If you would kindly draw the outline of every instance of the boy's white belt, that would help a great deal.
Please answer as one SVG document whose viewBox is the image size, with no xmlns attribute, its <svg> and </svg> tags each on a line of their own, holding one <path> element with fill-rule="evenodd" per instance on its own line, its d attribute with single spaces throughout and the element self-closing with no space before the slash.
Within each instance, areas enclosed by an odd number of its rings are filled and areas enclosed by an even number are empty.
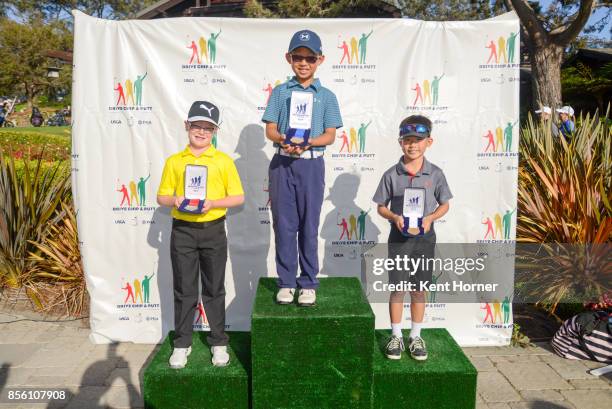
<svg viewBox="0 0 612 409">
<path fill-rule="evenodd" d="M 286 152 L 281 148 L 279 148 L 281 147 L 277 148 L 277 153 L 282 156 L 293 157 L 291 158 L 313 159 L 318 158 L 324 156 L 324 151 L 320 150 L 315 150 L 309 149 L 305 151 L 300 155 L 294 154 L 290 154 Z"/>
</svg>

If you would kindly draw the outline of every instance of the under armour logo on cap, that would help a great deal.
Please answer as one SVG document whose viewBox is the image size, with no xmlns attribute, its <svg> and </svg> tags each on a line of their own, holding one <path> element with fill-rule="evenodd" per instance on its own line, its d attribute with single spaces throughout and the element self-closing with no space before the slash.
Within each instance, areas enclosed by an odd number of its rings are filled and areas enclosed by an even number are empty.
<svg viewBox="0 0 612 409">
<path fill-rule="evenodd" d="M 291 39 L 289 47 L 288 52 L 291 52 L 297 48 L 301 47 L 305 47 L 309 49 L 315 53 L 321 55 L 322 53 L 322 46 L 320 37 L 314 32 L 306 29 L 306 30 L 299 31 L 294 34 Z"/>
</svg>

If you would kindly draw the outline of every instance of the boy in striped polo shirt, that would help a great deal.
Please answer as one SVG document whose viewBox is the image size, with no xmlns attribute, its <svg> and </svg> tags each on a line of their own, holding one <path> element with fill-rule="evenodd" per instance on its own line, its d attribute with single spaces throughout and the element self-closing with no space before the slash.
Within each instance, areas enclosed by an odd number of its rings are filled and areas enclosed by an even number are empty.
<svg viewBox="0 0 612 409">
<path fill-rule="evenodd" d="M 321 85 L 320 81 L 314 77 L 317 67 L 324 62 L 321 40 L 317 34 L 309 30 L 301 30 L 293 35 L 285 57 L 295 74 L 293 78 L 274 88 L 262 119 L 266 124 L 266 137 L 274 143 L 276 151 L 269 168 L 269 188 L 275 237 L 276 257 L 279 290 L 276 299 L 279 304 L 288 304 L 293 302 L 295 291 L 299 287 L 298 305 L 311 306 L 316 303 L 317 275 L 319 271 L 318 256 L 318 229 L 324 190 L 325 173 L 323 156 L 326 146 L 334 143 L 336 131 L 342 124 L 338 102 L 334 93 Z M 310 137 L 305 147 L 286 143 L 286 134 L 290 131 L 291 102 L 292 96 L 300 95 L 311 94 L 312 107 L 310 127 Z M 301 272 L 297 278 L 298 262 Z"/>
</svg>

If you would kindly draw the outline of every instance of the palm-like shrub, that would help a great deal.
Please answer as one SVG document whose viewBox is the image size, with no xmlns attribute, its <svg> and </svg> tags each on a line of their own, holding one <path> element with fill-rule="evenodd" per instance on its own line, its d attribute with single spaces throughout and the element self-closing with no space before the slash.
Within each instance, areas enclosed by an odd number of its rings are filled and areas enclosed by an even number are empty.
<svg viewBox="0 0 612 409">
<path fill-rule="evenodd" d="M 33 243 L 41 243 L 51 231 L 50 227 L 55 225 L 63 219 L 65 213 L 61 206 L 62 202 L 70 199 L 70 174 L 62 171 L 62 162 L 52 167 L 44 167 L 41 157 L 33 165 L 25 159 L 23 172 L 18 172 L 12 155 L 6 155 L 0 150 L 0 287 L 25 288 L 31 299 L 37 303 L 35 281 L 32 269 L 35 261 L 29 256 L 39 250 Z"/>
<path fill-rule="evenodd" d="M 86 290 L 84 273 L 80 254 L 75 212 L 70 204 L 62 204 L 64 218 L 56 225 L 50 226 L 50 230 L 42 242 L 32 242 L 37 251 L 32 252 L 33 267 L 30 272 L 35 283 L 34 288 L 44 310 L 52 312 L 60 312 L 70 316 L 81 316 L 86 308 L 88 300 Z"/>
<path fill-rule="evenodd" d="M 524 243 L 539 243 L 521 254 L 517 261 L 517 281 L 520 285 L 520 296 L 524 299 L 536 300 L 553 312 L 560 302 L 587 301 L 609 290 L 612 267 L 609 257 L 609 244 L 612 232 L 612 211 L 610 189 L 612 179 L 611 128 L 607 118 L 602 120 L 586 116 L 578 121 L 576 133 L 569 141 L 552 135 L 550 123 L 535 122 L 530 118 L 521 135 L 518 199 L 517 241 Z"/>
</svg>

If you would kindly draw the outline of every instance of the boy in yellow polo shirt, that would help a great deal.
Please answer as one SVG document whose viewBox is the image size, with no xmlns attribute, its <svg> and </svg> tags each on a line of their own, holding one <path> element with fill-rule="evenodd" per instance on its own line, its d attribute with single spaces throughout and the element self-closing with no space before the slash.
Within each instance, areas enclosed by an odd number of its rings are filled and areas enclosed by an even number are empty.
<svg viewBox="0 0 612 409">
<path fill-rule="evenodd" d="M 191 350 L 194 314 L 196 310 L 198 298 L 198 272 L 202 283 L 202 301 L 210 327 L 210 335 L 206 338 L 211 348 L 213 366 L 225 366 L 230 362 L 227 351 L 228 337 L 225 331 L 225 269 L 227 258 L 227 241 L 224 222 L 227 209 L 244 203 L 244 193 L 235 164 L 229 156 L 215 149 L 211 143 L 219 123 L 219 109 L 208 101 L 196 101 L 191 106 L 185 126 L 190 144 L 184 150 L 169 157 L 166 161 L 157 195 L 157 202 L 162 206 L 171 207 L 173 220 L 170 246 L 173 276 L 175 328 L 174 349 L 169 361 L 170 367 L 178 369 L 184 367 Z M 196 165 L 189 168 L 204 169 L 198 166 L 205 166 L 207 171 L 204 177 L 206 196 L 204 203 L 190 213 L 185 207 L 185 173 L 188 165 Z M 200 176 L 191 179 L 201 185 L 202 181 Z"/>
</svg>

